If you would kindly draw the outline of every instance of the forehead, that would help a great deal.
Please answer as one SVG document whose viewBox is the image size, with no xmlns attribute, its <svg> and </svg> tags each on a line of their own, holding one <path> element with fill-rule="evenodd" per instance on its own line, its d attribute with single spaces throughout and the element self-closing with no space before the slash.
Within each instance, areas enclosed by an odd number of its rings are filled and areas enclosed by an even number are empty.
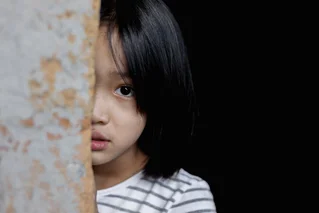
<svg viewBox="0 0 319 213">
<path fill-rule="evenodd" d="M 95 68 L 98 75 L 100 74 L 107 75 L 110 77 L 117 77 L 121 73 L 122 77 L 128 77 L 128 73 L 126 67 L 126 60 L 123 49 L 121 41 L 116 27 L 112 31 L 106 26 L 100 26 L 99 32 L 96 44 L 95 53 Z"/>
</svg>

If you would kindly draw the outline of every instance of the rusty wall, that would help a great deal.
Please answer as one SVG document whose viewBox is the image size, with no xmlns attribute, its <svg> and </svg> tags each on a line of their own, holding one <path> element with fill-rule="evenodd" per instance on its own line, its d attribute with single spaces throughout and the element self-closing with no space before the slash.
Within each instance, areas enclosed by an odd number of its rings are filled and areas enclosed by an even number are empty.
<svg viewBox="0 0 319 213">
<path fill-rule="evenodd" d="M 93 212 L 93 174 L 91 168 L 90 145 L 90 118 L 94 79 L 93 68 L 93 47 L 95 42 L 98 26 L 98 13 L 100 5 L 100 0 L 12 0 L 1 1 L 0 8 L 0 213 L 36 213 L 63 212 L 72 213 L 81 212 L 86 213 Z"/>
</svg>

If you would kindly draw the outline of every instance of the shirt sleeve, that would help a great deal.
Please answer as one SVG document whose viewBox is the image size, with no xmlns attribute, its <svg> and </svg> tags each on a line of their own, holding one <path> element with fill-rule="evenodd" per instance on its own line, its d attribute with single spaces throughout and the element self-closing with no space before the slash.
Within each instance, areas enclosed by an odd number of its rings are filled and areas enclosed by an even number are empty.
<svg viewBox="0 0 319 213">
<path fill-rule="evenodd" d="M 203 180 L 199 181 L 194 182 L 181 194 L 180 199 L 176 200 L 171 207 L 168 212 L 169 213 L 216 213 L 216 208 L 212 193 L 208 184 L 208 183 Z"/>
</svg>

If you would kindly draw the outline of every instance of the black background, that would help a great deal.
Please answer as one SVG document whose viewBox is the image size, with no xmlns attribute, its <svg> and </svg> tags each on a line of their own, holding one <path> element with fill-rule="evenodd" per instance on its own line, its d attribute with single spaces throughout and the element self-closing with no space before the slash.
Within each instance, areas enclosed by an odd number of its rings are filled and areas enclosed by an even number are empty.
<svg viewBox="0 0 319 213">
<path fill-rule="evenodd" d="M 190 149 L 186 170 L 193 174 L 198 175 L 208 182 L 213 193 L 215 202 L 217 209 L 217 213 L 224 213 L 224 193 L 224 146 L 230 133 L 226 131 L 229 124 L 229 115 L 227 111 L 229 107 L 225 95 L 228 89 L 226 80 L 228 75 L 227 62 L 225 56 L 227 53 L 227 35 L 224 34 L 222 25 L 225 17 L 218 10 L 218 6 L 209 1 L 205 2 L 199 0 L 197 5 L 192 1 L 187 2 L 182 0 L 167 0 L 165 1 L 173 13 L 181 28 L 185 41 L 187 47 L 193 75 L 195 87 L 200 114 L 196 124 L 196 132 L 194 140 L 194 144 Z"/>
</svg>

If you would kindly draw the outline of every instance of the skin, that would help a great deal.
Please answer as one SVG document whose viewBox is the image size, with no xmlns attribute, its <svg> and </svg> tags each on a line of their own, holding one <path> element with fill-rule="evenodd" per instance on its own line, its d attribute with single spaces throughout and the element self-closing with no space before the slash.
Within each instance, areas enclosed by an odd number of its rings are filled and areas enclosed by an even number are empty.
<svg viewBox="0 0 319 213">
<path fill-rule="evenodd" d="M 92 161 L 96 187 L 97 190 L 109 188 L 125 180 L 141 170 L 147 161 L 147 156 L 138 149 L 136 142 L 140 136 L 145 127 L 146 121 L 146 115 L 140 113 L 137 110 L 134 92 L 131 79 L 126 77 L 124 82 L 114 61 L 107 37 L 106 38 L 108 29 L 105 25 L 100 28 L 95 51 L 95 72 L 96 76 L 95 93 L 95 99 L 92 118 L 92 130 L 100 133 L 105 137 L 110 140 L 106 149 L 99 151 L 92 151 Z M 125 59 L 121 44 L 115 30 L 112 36 L 112 44 L 115 55 L 119 60 L 119 66 L 122 72 L 128 73 L 125 67 Z"/>
</svg>

